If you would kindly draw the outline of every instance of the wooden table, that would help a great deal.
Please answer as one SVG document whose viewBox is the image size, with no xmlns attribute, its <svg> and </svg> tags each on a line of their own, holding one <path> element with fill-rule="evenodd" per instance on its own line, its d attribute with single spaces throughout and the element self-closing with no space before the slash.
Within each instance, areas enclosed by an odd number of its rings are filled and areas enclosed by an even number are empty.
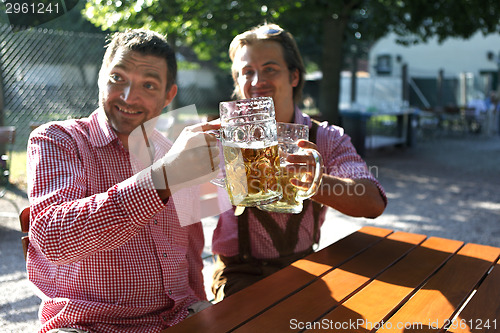
<svg viewBox="0 0 500 333">
<path fill-rule="evenodd" d="M 278 332 L 295 331 L 318 332 L 324 331 L 357 332 L 500 332 L 500 248 L 474 244 L 465 244 L 459 241 L 369 227 L 364 228 L 307 257 L 298 261 L 267 278 L 225 299 L 221 302 L 189 318 L 164 332 Z"/>
</svg>

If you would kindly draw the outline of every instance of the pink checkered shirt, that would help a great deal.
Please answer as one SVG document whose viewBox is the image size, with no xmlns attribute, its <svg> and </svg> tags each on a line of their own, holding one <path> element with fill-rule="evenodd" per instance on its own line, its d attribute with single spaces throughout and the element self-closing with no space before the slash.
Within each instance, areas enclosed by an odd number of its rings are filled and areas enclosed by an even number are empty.
<svg viewBox="0 0 500 333">
<path fill-rule="evenodd" d="M 359 179 L 369 179 L 374 181 L 386 202 L 385 193 L 381 185 L 370 172 L 366 164 L 357 153 L 348 136 L 341 127 L 330 126 L 325 122 L 318 128 L 316 140 L 318 150 L 322 156 L 327 174 L 344 178 Z M 227 257 L 238 255 L 239 251 L 238 244 L 238 233 L 237 220 L 232 209 L 221 214 L 216 228 L 213 235 L 212 248 L 213 252 Z M 253 257 L 261 259 L 279 258 L 279 253 L 275 248 L 269 234 L 253 214 L 249 214 L 249 224 L 250 245 Z M 295 249 L 295 253 L 307 250 L 313 243 L 314 225 L 313 206 L 309 205 L 300 225 L 298 242 Z M 310 117 L 304 114 L 296 107 L 295 114 L 295 123 L 308 125 L 310 129 L 312 125 Z M 281 228 L 285 230 L 290 214 L 270 213 Z M 327 208 L 325 205 L 321 210 L 319 221 L 321 226 L 324 222 Z"/>
<path fill-rule="evenodd" d="M 28 142 L 28 173 L 31 214 L 30 241 L 27 263 L 28 278 L 37 288 L 42 301 L 39 314 L 42 325 L 41 333 L 54 328 L 71 327 L 94 332 L 158 332 L 181 321 L 188 315 L 187 306 L 206 298 L 203 285 L 201 252 L 204 244 L 201 222 L 181 228 L 175 209 L 192 209 L 193 202 L 188 198 L 175 200 L 176 208 L 171 197 L 166 206 L 160 199 L 153 186 L 150 171 L 133 176 L 129 154 L 106 122 L 103 111 L 99 109 L 88 118 L 49 123 L 34 131 Z M 157 158 L 163 156 L 171 145 L 158 134 L 153 140 Z"/>
</svg>

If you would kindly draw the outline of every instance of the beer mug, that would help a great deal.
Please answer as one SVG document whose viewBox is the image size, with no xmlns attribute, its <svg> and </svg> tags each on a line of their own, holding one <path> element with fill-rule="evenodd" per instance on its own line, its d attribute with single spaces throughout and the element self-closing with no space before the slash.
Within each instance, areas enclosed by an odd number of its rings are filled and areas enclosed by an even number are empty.
<svg viewBox="0 0 500 333">
<path fill-rule="evenodd" d="M 267 204 L 279 200 L 282 196 L 279 180 L 280 166 L 278 148 L 277 132 L 273 100 L 269 97 L 261 97 L 219 103 L 221 127 L 215 135 L 220 139 L 223 150 L 226 179 L 216 179 L 211 182 L 220 186 L 225 186 L 232 204 L 236 206 L 242 206 L 249 207 Z"/>
<path fill-rule="evenodd" d="M 302 148 L 297 145 L 297 141 L 301 139 L 309 140 L 309 129 L 307 125 L 294 124 L 290 123 L 277 123 L 277 131 L 279 144 L 281 177 L 280 178 L 280 187 L 282 188 L 283 196 L 279 201 L 266 205 L 259 205 L 258 208 L 266 211 L 286 213 L 301 213 L 303 206 L 303 200 L 311 197 L 316 194 L 318 189 L 321 184 L 322 176 L 322 169 L 320 161 L 320 157 L 317 151 L 313 149 L 308 149 Z M 289 164 L 286 160 L 287 156 L 291 154 L 306 154 L 311 153 L 315 159 L 315 168 L 312 185 L 305 191 L 291 184 L 290 181 L 293 177 L 300 180 L 305 176 L 305 172 L 295 172 L 286 170 L 286 165 Z"/>
</svg>

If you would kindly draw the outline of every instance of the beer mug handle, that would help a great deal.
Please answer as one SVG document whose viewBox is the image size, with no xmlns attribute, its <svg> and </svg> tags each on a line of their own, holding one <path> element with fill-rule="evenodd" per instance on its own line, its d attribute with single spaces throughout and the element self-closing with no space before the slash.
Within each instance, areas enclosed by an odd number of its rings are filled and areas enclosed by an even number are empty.
<svg viewBox="0 0 500 333">
<path fill-rule="evenodd" d="M 226 183 L 225 178 L 215 178 L 211 180 L 210 179 L 210 184 L 211 183 L 219 187 L 224 188 L 226 187 Z"/>
<path fill-rule="evenodd" d="M 313 157 L 314 157 L 315 161 L 315 169 L 314 174 L 313 181 L 311 185 L 308 190 L 304 192 L 299 190 L 298 195 L 301 199 L 306 199 L 311 197 L 316 194 L 321 184 L 322 180 L 323 171 L 321 165 L 321 157 L 316 149 L 311 149 L 301 148 L 300 151 L 305 152 L 310 152 Z"/>
<path fill-rule="evenodd" d="M 226 183 L 225 178 L 215 178 L 209 181 L 211 183 L 222 188 L 224 188 L 226 187 Z M 203 132 L 215 136 L 219 141 L 221 137 L 220 130 L 208 130 Z"/>
<path fill-rule="evenodd" d="M 220 130 L 208 130 L 203 132 L 214 136 L 216 137 L 219 141 L 221 137 Z"/>
</svg>

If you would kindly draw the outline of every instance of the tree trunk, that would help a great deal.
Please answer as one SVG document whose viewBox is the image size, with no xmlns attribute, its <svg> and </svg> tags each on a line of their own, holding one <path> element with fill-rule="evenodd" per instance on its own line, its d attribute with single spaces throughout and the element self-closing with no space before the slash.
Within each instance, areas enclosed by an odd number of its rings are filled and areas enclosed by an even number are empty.
<svg viewBox="0 0 500 333">
<path fill-rule="evenodd" d="M 345 22 L 342 18 L 334 19 L 327 17 L 324 22 L 324 36 L 322 54 L 322 71 L 323 75 L 320 87 L 319 107 L 322 118 L 326 120 L 331 124 L 339 124 L 340 119 L 339 114 L 340 88 L 340 83 L 342 63 L 342 49 L 344 37 Z"/>
</svg>

